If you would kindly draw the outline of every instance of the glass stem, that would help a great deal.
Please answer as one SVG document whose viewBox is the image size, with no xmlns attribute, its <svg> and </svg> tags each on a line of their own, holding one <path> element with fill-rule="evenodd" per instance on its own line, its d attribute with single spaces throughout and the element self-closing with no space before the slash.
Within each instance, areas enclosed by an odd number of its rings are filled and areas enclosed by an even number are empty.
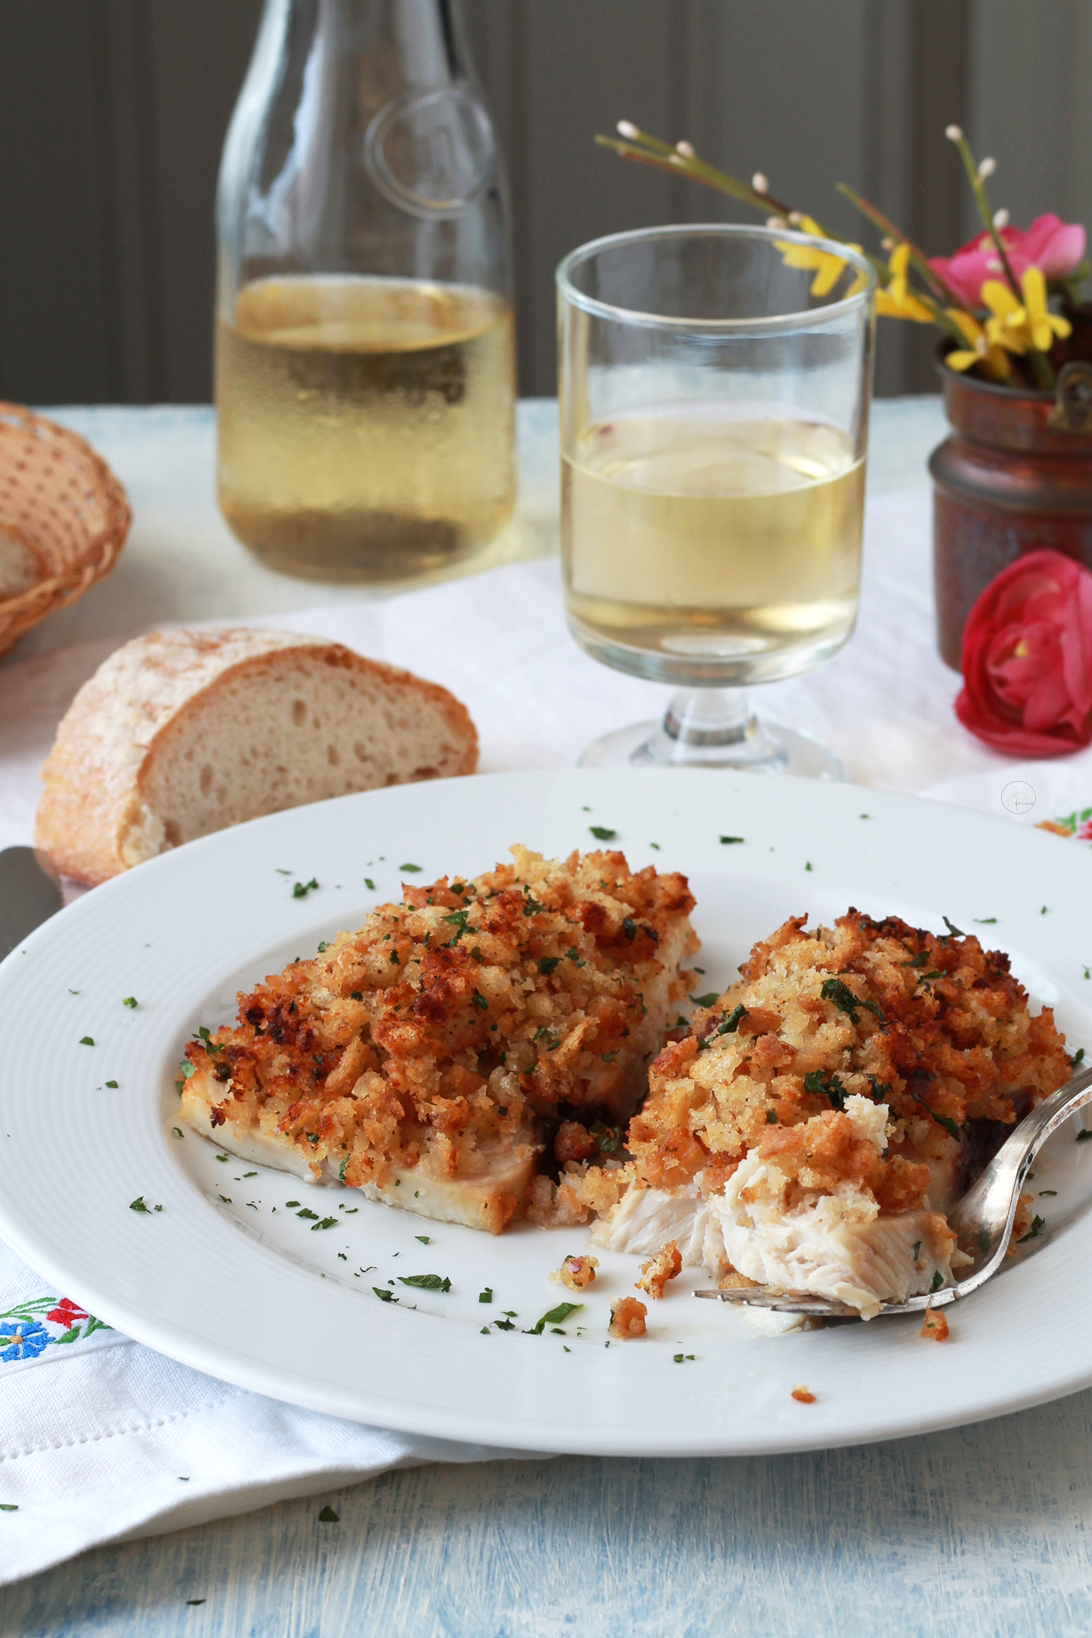
<svg viewBox="0 0 1092 1638">
<path fill-rule="evenodd" d="M 746 690 L 741 687 L 682 689 L 673 694 L 657 737 L 662 741 L 663 760 L 671 763 L 695 765 L 768 766 L 783 759 L 784 754 L 777 742 L 769 735 L 751 708 Z"/>
</svg>

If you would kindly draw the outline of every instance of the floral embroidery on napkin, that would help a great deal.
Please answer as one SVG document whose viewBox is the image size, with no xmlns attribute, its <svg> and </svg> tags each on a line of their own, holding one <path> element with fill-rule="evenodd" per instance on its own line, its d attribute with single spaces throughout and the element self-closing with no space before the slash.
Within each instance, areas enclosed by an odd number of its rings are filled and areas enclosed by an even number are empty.
<svg viewBox="0 0 1092 1638">
<path fill-rule="evenodd" d="M 1077 810 L 1063 817 L 1040 821 L 1036 827 L 1063 837 L 1071 837 L 1084 842 L 1092 842 L 1092 806 L 1081 810 Z"/>
<path fill-rule="evenodd" d="M 25 1301 L 0 1314 L 0 1363 L 11 1363 L 38 1359 L 48 1347 L 83 1342 L 96 1331 L 107 1331 L 111 1328 L 66 1298 L 60 1300 L 54 1296 L 42 1296 Z"/>
</svg>

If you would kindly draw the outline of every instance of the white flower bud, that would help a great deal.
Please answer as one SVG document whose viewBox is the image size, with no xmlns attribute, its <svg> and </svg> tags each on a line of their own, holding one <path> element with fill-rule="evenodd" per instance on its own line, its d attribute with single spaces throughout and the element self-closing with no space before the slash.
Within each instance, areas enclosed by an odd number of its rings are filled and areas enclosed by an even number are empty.
<svg viewBox="0 0 1092 1638">
<path fill-rule="evenodd" d="M 675 146 L 677 153 L 687 158 L 692 158 L 696 157 L 695 150 L 692 144 L 688 141 L 684 139 L 677 142 Z"/>
<path fill-rule="evenodd" d="M 993 226 L 999 230 L 1009 226 L 1010 214 L 1007 209 L 1002 208 L 996 211 L 993 216 Z"/>
<path fill-rule="evenodd" d="M 885 236 L 881 241 L 881 247 L 884 251 L 889 253 L 895 249 L 897 241 L 889 236 Z"/>
<path fill-rule="evenodd" d="M 621 120 L 617 122 L 616 129 L 619 135 L 628 140 L 633 140 L 639 138 L 639 132 L 637 127 L 627 120 Z"/>
<path fill-rule="evenodd" d="M 767 218 L 765 224 L 767 228 L 782 230 L 786 229 L 789 225 L 786 219 L 782 216 L 773 215 Z"/>
<path fill-rule="evenodd" d="M 751 184 L 753 189 L 756 193 L 764 195 L 768 192 L 769 186 L 767 177 L 762 172 L 757 172 L 753 175 Z"/>
<path fill-rule="evenodd" d="M 975 338 L 974 351 L 981 357 L 985 357 L 989 351 L 988 344 L 985 335 L 981 334 Z"/>
<path fill-rule="evenodd" d="M 794 210 L 789 213 L 788 219 L 788 223 L 793 226 L 799 226 L 802 220 L 802 216 L 799 211 Z"/>
<path fill-rule="evenodd" d="M 945 131 L 945 135 L 947 139 L 953 142 L 958 142 L 962 140 L 963 136 L 962 128 L 956 124 L 950 124 Z"/>
<path fill-rule="evenodd" d="M 996 160 L 992 157 L 986 157 L 979 163 L 977 172 L 979 179 L 985 181 L 995 173 L 996 169 Z"/>
</svg>

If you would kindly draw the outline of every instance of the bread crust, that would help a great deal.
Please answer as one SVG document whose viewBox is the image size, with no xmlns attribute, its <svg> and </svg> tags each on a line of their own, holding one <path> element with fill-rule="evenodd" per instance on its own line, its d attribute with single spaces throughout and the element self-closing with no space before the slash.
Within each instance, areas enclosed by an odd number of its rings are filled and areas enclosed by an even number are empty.
<svg viewBox="0 0 1092 1638">
<path fill-rule="evenodd" d="M 394 695 L 413 695 L 438 709 L 453 740 L 464 749 L 450 775 L 472 774 L 478 763 L 478 736 L 466 708 L 447 690 L 405 671 L 361 656 L 337 643 L 278 631 L 231 628 L 209 633 L 183 629 L 154 632 L 125 644 L 111 655 L 79 692 L 59 726 L 54 746 L 41 771 L 44 789 L 37 813 L 35 840 L 63 875 L 94 885 L 124 871 L 134 861 L 123 853 L 126 836 L 148 816 L 143 800 L 150 773 L 192 714 L 231 681 L 276 671 L 286 660 L 303 657 L 362 676 Z"/>
</svg>

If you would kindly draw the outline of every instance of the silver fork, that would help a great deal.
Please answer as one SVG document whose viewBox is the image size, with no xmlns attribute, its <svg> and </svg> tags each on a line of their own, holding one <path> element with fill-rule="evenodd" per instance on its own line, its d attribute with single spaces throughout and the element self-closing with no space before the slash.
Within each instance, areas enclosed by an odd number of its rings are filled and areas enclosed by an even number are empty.
<svg viewBox="0 0 1092 1638">
<path fill-rule="evenodd" d="M 1092 1067 L 1087 1067 L 1033 1109 L 1015 1129 L 969 1191 L 946 1216 L 961 1249 L 975 1259 L 971 1270 L 955 1284 L 909 1298 L 905 1303 L 883 1303 L 878 1317 L 940 1308 L 965 1298 L 989 1280 L 1004 1262 L 1022 1189 L 1031 1165 L 1044 1142 L 1075 1112 L 1092 1100 Z M 699 1298 L 820 1318 L 862 1318 L 855 1308 L 836 1300 L 812 1294 L 774 1291 L 763 1286 L 723 1289 L 699 1289 L 693 1294 Z"/>
</svg>

